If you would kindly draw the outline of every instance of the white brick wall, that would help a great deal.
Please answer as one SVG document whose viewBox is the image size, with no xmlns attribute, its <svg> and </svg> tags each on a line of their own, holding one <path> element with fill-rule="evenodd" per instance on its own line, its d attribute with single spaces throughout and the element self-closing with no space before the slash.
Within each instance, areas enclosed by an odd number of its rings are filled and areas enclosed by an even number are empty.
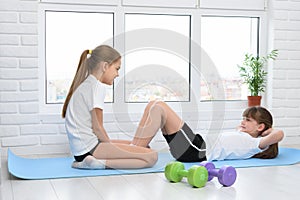
<svg viewBox="0 0 300 200">
<path fill-rule="evenodd" d="M 273 94 L 272 103 L 272 110 L 275 117 L 275 125 L 285 130 L 286 136 L 284 143 L 293 144 L 300 144 L 300 74 L 300 0 L 272 0 L 270 3 L 273 14 L 271 31 L 274 36 L 272 43 L 272 47 L 279 49 L 279 58 L 274 62 L 273 85 L 272 90 Z"/>
<path fill-rule="evenodd" d="M 0 147 L 2 149 L 13 148 L 16 153 L 22 154 L 41 153 L 64 153 L 69 152 L 63 121 L 59 114 L 43 114 L 39 112 L 39 78 L 38 53 L 38 33 L 37 18 L 38 0 L 0 0 L 0 136 L 1 140 Z M 279 57 L 274 63 L 272 70 L 272 84 L 271 109 L 274 115 L 276 126 L 285 129 L 287 137 L 283 143 L 300 143 L 300 47 L 300 0 L 269 0 L 270 5 L 268 9 L 272 14 L 270 32 L 273 36 L 270 42 L 270 47 L 279 48 Z M 239 119 L 242 108 L 233 107 L 235 109 L 226 111 L 226 120 L 223 127 L 228 128 L 234 126 Z M 120 131 L 114 122 L 114 116 L 105 116 L 109 119 L 105 125 L 113 138 L 127 138 L 131 136 L 116 134 Z M 157 142 L 153 144 L 156 148 L 160 148 L 165 144 Z M 201 126 L 207 127 L 208 125 L 204 117 Z M 160 135 L 157 140 L 163 140 Z"/>
<path fill-rule="evenodd" d="M 2 149 L 6 149 L 7 147 L 14 148 L 21 153 L 25 154 L 34 152 L 41 153 L 52 152 L 61 153 L 68 152 L 67 148 L 66 135 L 59 132 L 59 127 L 63 121 L 48 122 L 44 123 L 42 119 L 46 117 L 39 115 L 39 107 L 38 100 L 39 94 L 38 85 L 39 81 L 38 68 L 38 53 L 37 16 L 38 0 L 1 0 L 0 3 L 0 92 L 0 131 L 1 145 Z"/>
</svg>

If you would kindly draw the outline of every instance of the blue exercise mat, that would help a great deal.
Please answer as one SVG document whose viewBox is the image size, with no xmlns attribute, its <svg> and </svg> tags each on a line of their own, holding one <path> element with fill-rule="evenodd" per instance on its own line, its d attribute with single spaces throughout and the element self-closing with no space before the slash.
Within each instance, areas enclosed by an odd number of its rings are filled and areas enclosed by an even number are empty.
<svg viewBox="0 0 300 200">
<path fill-rule="evenodd" d="M 73 157 L 53 158 L 40 158 L 36 159 L 26 158 L 20 157 L 16 155 L 9 149 L 8 152 L 8 169 L 10 173 L 16 177 L 24 179 L 42 179 L 65 178 L 77 177 L 100 176 L 114 175 L 131 174 L 137 174 L 150 173 L 163 172 L 166 164 L 171 161 L 174 161 L 174 158 L 168 153 L 159 153 L 158 160 L 155 166 L 150 168 L 138 169 L 128 169 L 124 170 L 118 169 L 92 170 L 85 170 L 75 169 L 71 167 L 73 161 Z M 230 165 L 237 168 L 248 167 L 277 166 L 296 164 L 296 163 L 300 162 L 300 149 L 286 148 L 280 148 L 279 154 L 277 158 L 273 159 L 258 159 L 254 158 L 243 160 L 236 160 L 214 161 L 213 163 L 219 168 L 224 165 Z M 200 164 L 196 162 L 194 163 L 184 163 L 186 168 L 190 168 L 193 164 L 194 165 Z"/>
</svg>

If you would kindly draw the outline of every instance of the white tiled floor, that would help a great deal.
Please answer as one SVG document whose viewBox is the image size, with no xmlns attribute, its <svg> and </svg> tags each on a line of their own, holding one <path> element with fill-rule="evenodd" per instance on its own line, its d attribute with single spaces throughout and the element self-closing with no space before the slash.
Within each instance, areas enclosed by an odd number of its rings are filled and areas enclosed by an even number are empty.
<svg viewBox="0 0 300 200">
<path fill-rule="evenodd" d="M 227 188 L 220 185 L 216 179 L 209 182 L 202 188 L 193 188 L 188 185 L 185 180 L 179 183 L 169 183 L 165 178 L 163 173 L 114 176 L 108 176 L 62 179 L 38 180 L 24 180 L 16 179 L 7 172 L 7 161 L 6 157 L 2 155 L 2 179 L 0 200 L 68 200 L 79 200 L 83 199 L 94 200 L 106 199 L 139 200 L 148 199 L 154 200 L 167 199 L 178 200 L 188 199 L 190 200 L 195 199 L 224 200 L 229 199 L 248 200 L 273 199 L 271 200 L 288 199 L 300 199 L 300 191 L 299 187 L 300 181 L 300 164 L 288 166 L 262 167 L 252 168 L 237 168 L 238 179 L 233 186 Z"/>
</svg>

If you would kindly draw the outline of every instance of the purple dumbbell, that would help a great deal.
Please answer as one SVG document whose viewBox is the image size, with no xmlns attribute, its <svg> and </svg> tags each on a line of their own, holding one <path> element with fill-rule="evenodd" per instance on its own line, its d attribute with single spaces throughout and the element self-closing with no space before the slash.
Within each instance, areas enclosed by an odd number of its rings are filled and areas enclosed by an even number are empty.
<svg viewBox="0 0 300 200">
<path fill-rule="evenodd" d="M 214 164 L 212 162 L 208 162 L 204 161 L 206 162 L 201 162 L 200 165 L 205 167 L 207 169 L 209 177 L 208 176 L 208 181 L 212 180 L 214 177 L 218 177 L 218 182 L 224 186 L 228 187 L 234 184 L 237 174 L 235 168 L 231 166 L 223 166 L 219 169 L 216 169 Z"/>
</svg>

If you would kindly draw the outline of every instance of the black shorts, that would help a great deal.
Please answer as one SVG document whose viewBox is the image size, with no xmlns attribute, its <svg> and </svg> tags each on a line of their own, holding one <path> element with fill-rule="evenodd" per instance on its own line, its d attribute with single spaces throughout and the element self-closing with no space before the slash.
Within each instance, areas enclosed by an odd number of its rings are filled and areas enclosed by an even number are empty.
<svg viewBox="0 0 300 200">
<path fill-rule="evenodd" d="M 198 134 L 194 134 L 192 130 L 190 128 L 185 122 L 183 126 L 178 132 L 170 135 L 164 135 L 165 138 L 169 145 L 172 156 L 177 160 L 183 162 L 200 162 L 206 160 L 206 146 L 205 142 L 202 137 Z"/>
<path fill-rule="evenodd" d="M 74 156 L 75 160 L 78 162 L 82 162 L 87 156 L 92 155 L 93 155 L 94 152 L 97 147 L 100 143 L 100 140 L 98 140 L 98 144 L 90 151 L 82 155 L 76 156 Z"/>
</svg>

